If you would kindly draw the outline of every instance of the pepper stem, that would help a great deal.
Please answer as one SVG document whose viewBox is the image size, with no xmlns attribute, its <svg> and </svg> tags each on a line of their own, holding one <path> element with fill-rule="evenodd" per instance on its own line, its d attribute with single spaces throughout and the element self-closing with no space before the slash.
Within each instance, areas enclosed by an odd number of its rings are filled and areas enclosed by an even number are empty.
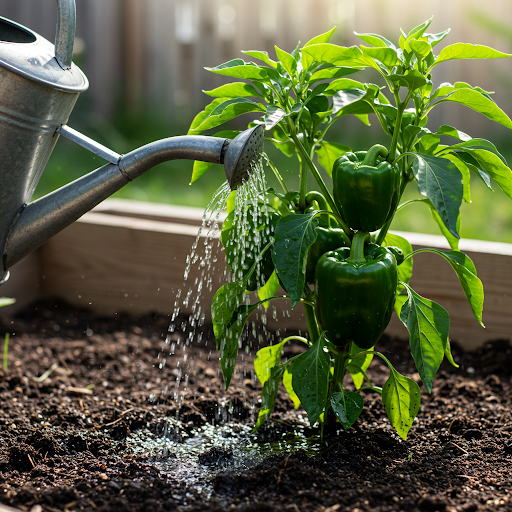
<svg viewBox="0 0 512 512">
<path fill-rule="evenodd" d="M 313 201 L 317 202 L 321 210 L 329 211 L 329 207 L 327 202 L 325 198 L 320 192 L 316 191 L 311 191 L 306 194 L 305 198 L 306 202 L 306 207 L 309 207 Z M 330 222 L 328 214 L 322 214 L 322 218 L 326 223 L 328 228 L 330 226 Z"/>
<path fill-rule="evenodd" d="M 350 256 L 346 261 L 353 263 L 365 263 L 364 251 L 364 247 L 365 243 L 370 241 L 370 234 L 365 231 L 357 231 L 353 238 L 351 247 Z"/>
<path fill-rule="evenodd" d="M 388 156 L 388 152 L 387 148 L 382 145 L 378 144 L 371 147 L 367 152 L 365 157 L 363 161 L 363 165 L 366 165 L 374 167 L 376 166 L 376 162 L 377 156 L 382 156 L 380 157 L 385 158 Z"/>
</svg>

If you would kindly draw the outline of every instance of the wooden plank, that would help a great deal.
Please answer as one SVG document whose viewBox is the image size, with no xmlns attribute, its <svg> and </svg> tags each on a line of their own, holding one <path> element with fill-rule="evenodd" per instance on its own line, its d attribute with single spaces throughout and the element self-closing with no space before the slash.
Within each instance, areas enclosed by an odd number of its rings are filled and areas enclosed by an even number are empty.
<svg viewBox="0 0 512 512">
<path fill-rule="evenodd" d="M 50 240 L 43 248 L 43 257 L 47 285 L 45 292 L 49 295 L 58 295 L 73 304 L 84 306 L 108 315 L 122 311 L 137 314 L 153 311 L 171 315 L 173 311 L 176 294 L 183 285 L 186 258 L 197 235 L 197 226 L 131 218 L 91 212 Z M 204 303 L 210 303 L 214 293 L 204 289 Z"/>
<path fill-rule="evenodd" d="M 184 285 L 184 274 L 187 257 L 196 238 L 203 211 L 196 208 L 179 207 L 121 200 L 108 200 L 46 243 L 40 250 L 13 267 L 11 280 L 1 290 L 2 295 L 19 298 L 18 307 L 38 297 L 59 296 L 74 304 L 87 307 L 106 315 L 124 311 L 135 315 L 152 311 L 172 315 L 178 290 L 182 289 L 183 298 L 190 288 L 193 300 L 199 295 L 199 305 L 208 319 L 211 301 L 215 291 L 224 280 L 224 255 L 215 241 L 214 254 L 217 260 L 212 271 L 211 289 L 205 287 L 197 294 L 202 271 L 197 264 L 192 267 L 188 280 Z M 492 339 L 512 339 L 512 291 L 512 244 L 465 240 L 460 243 L 462 249 L 473 261 L 484 284 L 485 295 L 484 322 L 487 328 L 481 328 L 474 317 L 453 269 L 443 258 L 433 254 L 418 254 L 414 260 L 414 270 L 411 285 L 416 292 L 440 304 L 447 309 L 451 317 L 451 338 L 462 343 L 468 348 L 475 348 Z M 288 313 L 289 301 L 275 301 L 276 312 L 267 312 L 267 324 L 270 329 L 306 329 L 300 306 Z M 443 249 L 450 249 L 443 237 L 410 233 L 397 233 L 408 239 L 415 249 L 426 246 Z M 387 333 L 407 338 L 407 332 L 395 314 Z M 184 311 L 190 313 L 191 304 Z"/>
</svg>

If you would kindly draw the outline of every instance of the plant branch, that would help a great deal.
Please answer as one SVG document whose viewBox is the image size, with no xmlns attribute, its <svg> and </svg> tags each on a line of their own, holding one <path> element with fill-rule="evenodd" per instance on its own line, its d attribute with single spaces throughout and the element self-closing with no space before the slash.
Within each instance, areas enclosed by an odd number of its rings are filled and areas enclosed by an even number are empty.
<svg viewBox="0 0 512 512">
<path fill-rule="evenodd" d="M 352 238 L 353 234 L 348 226 L 341 218 L 341 215 L 337 207 L 331 194 L 327 188 L 320 174 L 303 145 L 296 135 L 292 132 L 291 136 L 295 144 L 308 165 L 324 196 L 328 202 L 333 212 L 337 214 L 339 218 L 338 222 L 341 220 L 340 225 L 348 237 Z"/>
<path fill-rule="evenodd" d="M 263 156 L 268 166 L 271 168 L 280 184 L 285 194 L 287 194 L 288 190 L 284 181 L 281 175 L 268 156 L 265 152 L 263 152 Z"/>
</svg>

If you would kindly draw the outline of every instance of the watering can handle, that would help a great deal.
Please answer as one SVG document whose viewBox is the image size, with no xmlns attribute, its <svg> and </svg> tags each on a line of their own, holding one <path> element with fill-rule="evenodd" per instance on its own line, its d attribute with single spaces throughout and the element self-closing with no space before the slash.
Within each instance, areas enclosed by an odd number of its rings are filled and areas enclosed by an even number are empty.
<svg viewBox="0 0 512 512">
<path fill-rule="evenodd" d="M 65 70 L 70 69 L 72 62 L 76 23 L 76 11 L 75 0 L 57 0 L 57 22 L 55 44 L 55 57 L 60 66 Z"/>
</svg>

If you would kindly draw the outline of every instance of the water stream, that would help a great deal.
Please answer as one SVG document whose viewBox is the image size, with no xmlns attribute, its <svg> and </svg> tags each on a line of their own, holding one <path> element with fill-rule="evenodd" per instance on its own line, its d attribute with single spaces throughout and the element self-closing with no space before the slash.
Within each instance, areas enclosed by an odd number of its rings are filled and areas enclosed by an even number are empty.
<svg viewBox="0 0 512 512">
<path fill-rule="evenodd" d="M 162 397 L 170 397 L 179 405 L 182 401 L 187 385 L 191 362 L 186 349 L 193 343 L 201 344 L 203 335 L 202 328 L 206 317 L 205 308 L 210 309 L 210 302 L 204 299 L 205 290 L 211 293 L 227 282 L 241 278 L 247 269 L 235 267 L 231 273 L 225 262 L 220 236 L 222 223 L 226 215 L 226 210 L 231 191 L 228 184 L 224 183 L 216 192 L 203 214 L 201 226 L 187 258 L 184 274 L 184 284 L 177 294 L 166 343 L 159 356 L 161 370 L 165 366 L 169 357 L 174 361 L 176 378 L 173 390 L 168 386 L 161 390 Z M 240 255 L 239 261 L 245 261 L 248 250 L 253 254 L 257 254 L 263 249 L 262 232 L 252 229 L 250 225 L 264 225 L 266 231 L 270 230 L 268 209 L 265 202 L 267 188 L 263 166 L 261 160 L 252 166 L 248 179 L 237 188 L 235 199 L 236 236 L 234 252 Z M 248 324 L 248 333 L 255 335 L 257 321 L 266 324 L 266 310 L 262 307 Z M 266 345 L 273 343 L 273 335 L 263 327 L 263 334 L 259 334 L 259 342 L 265 338 Z M 182 312 L 188 312 L 188 322 L 176 323 Z M 187 334 L 185 340 L 172 334 L 180 331 Z M 259 264 L 255 270 L 256 278 L 260 280 L 261 268 Z M 246 344 L 246 353 L 250 353 L 251 347 Z M 248 294 L 246 300 L 251 301 Z M 158 397 L 152 396 L 153 401 Z"/>
<path fill-rule="evenodd" d="M 161 399 L 170 398 L 179 407 L 183 401 L 192 365 L 188 349 L 193 343 L 202 343 L 202 329 L 210 303 L 203 297 L 206 290 L 211 293 L 227 282 L 240 279 L 248 270 L 247 263 L 253 255 L 260 253 L 271 229 L 268 205 L 265 201 L 267 188 L 263 166 L 260 161 L 253 166 L 248 179 L 237 189 L 234 203 L 235 227 L 232 250 L 241 265 L 230 270 L 225 263 L 220 235 L 231 191 L 227 183 L 219 188 L 206 209 L 196 238 L 186 262 L 183 287 L 177 294 L 166 343 L 159 356 L 161 371 L 168 361 L 176 366 L 171 372 L 176 376 L 175 382 L 161 390 Z M 310 453 L 319 449 L 318 435 L 308 441 L 300 418 L 298 427 L 285 429 L 273 442 L 258 442 L 257 436 L 251 433 L 252 426 L 228 423 L 217 426 L 207 424 L 191 429 L 182 425 L 177 419 L 165 418 L 165 432 L 160 436 L 145 430 L 137 431 L 126 439 L 129 452 L 138 457 L 147 458 L 148 462 L 165 473 L 208 497 L 213 493 L 213 478 L 224 470 L 242 471 L 255 465 L 269 455 L 289 453 L 301 448 Z M 261 307 L 246 328 L 244 343 L 245 351 L 240 351 L 240 359 L 258 348 L 258 344 L 263 341 L 265 345 L 274 343 L 274 335 L 265 329 L 267 310 Z M 256 302 L 258 297 L 247 294 L 246 302 Z M 188 322 L 177 323 L 184 313 L 188 313 Z M 258 264 L 255 273 L 259 283 L 262 268 Z M 242 372 L 232 378 L 246 378 Z"/>
</svg>

